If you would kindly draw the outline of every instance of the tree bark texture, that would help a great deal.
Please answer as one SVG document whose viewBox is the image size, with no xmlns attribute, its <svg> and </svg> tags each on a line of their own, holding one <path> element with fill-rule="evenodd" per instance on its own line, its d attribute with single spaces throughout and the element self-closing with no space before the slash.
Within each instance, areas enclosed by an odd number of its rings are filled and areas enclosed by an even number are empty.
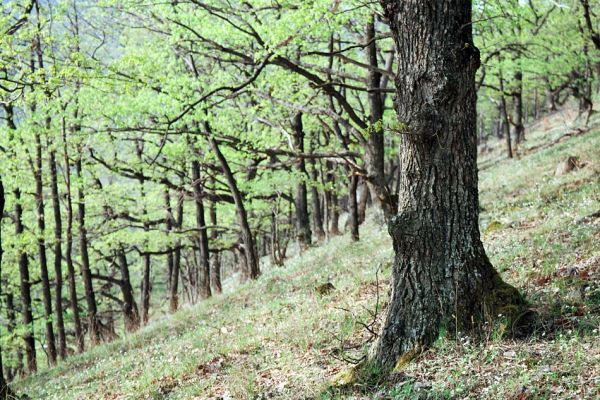
<svg viewBox="0 0 600 400">
<path fill-rule="evenodd" d="M 475 72 L 479 66 L 479 53 L 473 44 L 471 28 L 471 0 L 446 0 L 434 2 L 423 0 L 399 1 L 384 1 L 382 5 L 390 22 L 399 62 L 396 84 L 395 108 L 399 118 L 398 133 L 402 135 L 400 167 L 401 171 L 398 213 L 389 221 L 389 232 L 393 239 L 395 255 L 392 277 L 392 294 L 385 321 L 378 340 L 371 350 L 368 360 L 386 371 L 390 371 L 437 339 L 442 331 L 451 332 L 467 331 L 498 314 L 512 314 L 521 300 L 517 290 L 504 283 L 489 261 L 481 242 L 478 221 Z"/>
</svg>

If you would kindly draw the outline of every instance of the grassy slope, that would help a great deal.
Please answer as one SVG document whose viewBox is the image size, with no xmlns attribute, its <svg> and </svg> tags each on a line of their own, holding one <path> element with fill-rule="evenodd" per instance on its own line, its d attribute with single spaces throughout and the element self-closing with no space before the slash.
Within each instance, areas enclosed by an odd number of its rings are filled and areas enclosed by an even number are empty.
<svg viewBox="0 0 600 400">
<path fill-rule="evenodd" d="M 521 341 L 502 339 L 502 326 L 489 329 L 488 339 L 475 344 L 468 337 L 456 342 L 443 339 L 396 378 L 396 383 L 366 396 L 358 386 L 351 394 L 325 390 L 329 378 L 349 365 L 337 359 L 363 353 L 370 335 L 360 322 L 369 324 L 377 302 L 384 306 L 389 284 L 391 244 L 384 230 L 371 223 L 361 229 L 362 241 L 354 244 L 344 235 L 289 261 L 284 268 L 267 269 L 259 281 L 241 286 L 238 290 L 154 322 L 140 333 L 99 347 L 56 368 L 40 372 L 18 386 L 33 399 L 98 399 L 315 398 L 367 397 L 414 398 L 426 392 L 433 398 L 481 397 L 490 398 L 593 398 L 600 395 L 600 317 L 600 217 L 587 217 L 600 211 L 600 128 L 528 154 L 528 149 L 558 138 L 568 130 L 557 115 L 550 121 L 536 125 L 537 133 L 530 134 L 518 160 L 503 160 L 501 144 L 481 158 L 482 235 L 491 259 L 507 280 L 521 288 L 540 313 L 547 316 L 536 335 Z M 553 175 L 556 164 L 569 155 L 578 155 L 586 167 L 559 178 Z M 324 296 L 315 293 L 315 287 L 330 281 L 336 289 Z"/>
</svg>

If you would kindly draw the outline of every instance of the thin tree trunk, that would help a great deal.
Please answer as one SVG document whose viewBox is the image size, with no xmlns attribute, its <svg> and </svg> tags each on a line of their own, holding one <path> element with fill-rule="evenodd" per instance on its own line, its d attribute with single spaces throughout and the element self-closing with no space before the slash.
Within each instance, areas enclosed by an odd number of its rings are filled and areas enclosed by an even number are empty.
<svg viewBox="0 0 600 400">
<path fill-rule="evenodd" d="M 349 209 L 349 216 L 348 214 L 351 237 L 353 241 L 359 241 L 359 218 L 357 196 L 357 192 L 359 176 L 352 174 L 349 179 L 348 197 Z"/>
<path fill-rule="evenodd" d="M 299 157 L 296 161 L 296 169 L 299 176 L 299 180 L 296 186 L 296 193 L 294 199 L 296 210 L 296 224 L 298 243 L 301 251 L 306 249 L 312 242 L 311 236 L 310 221 L 308 209 L 307 191 L 305 179 L 308 175 L 307 173 L 304 159 Z M 294 130 L 294 146 L 297 152 L 304 153 L 304 134 L 302 120 L 302 112 L 297 112 L 292 119 L 292 127 Z"/>
<path fill-rule="evenodd" d="M 174 255 L 172 275 L 171 274 L 170 301 L 170 310 L 172 313 L 177 311 L 179 304 L 179 295 L 178 291 L 179 285 L 181 261 L 181 240 L 178 238 L 176 242 L 176 247 Z M 184 200 L 184 194 L 181 190 L 177 200 L 176 227 L 179 233 L 180 232 L 183 224 Z"/>
<path fill-rule="evenodd" d="M 89 332 L 91 345 L 94 346 L 98 344 L 100 340 L 100 334 L 97 313 L 97 306 L 95 294 L 93 286 L 88 250 L 88 241 L 85 220 L 85 194 L 83 182 L 82 161 L 79 156 L 76 161 L 76 171 L 79 182 L 78 187 L 78 211 L 77 216 L 79 227 L 80 257 L 81 257 L 81 272 L 84 284 L 87 307 L 87 315 Z"/>
<path fill-rule="evenodd" d="M 117 261 L 120 269 L 121 277 L 121 288 L 123 300 L 123 313 L 126 332 L 133 332 L 139 329 L 140 323 L 140 318 L 137 306 L 135 303 L 135 299 L 131 282 L 128 263 L 124 249 L 122 247 L 117 250 Z"/>
<path fill-rule="evenodd" d="M 501 96 L 501 107 L 503 114 L 504 123 L 502 124 L 504 131 L 504 135 L 506 139 L 507 153 L 508 158 L 513 158 L 513 157 L 510 128 L 508 120 L 508 116 L 507 109 L 506 100 L 503 94 Z"/>
<path fill-rule="evenodd" d="M 525 129 L 523 123 L 523 99 L 522 95 L 523 83 L 523 76 L 521 71 L 517 71 L 514 76 L 516 83 L 517 88 L 513 95 L 513 115 L 514 137 L 516 142 L 520 143 L 525 140 Z"/>
<path fill-rule="evenodd" d="M 69 294 L 70 304 L 73 315 L 76 344 L 78 352 L 82 353 L 85 347 L 84 342 L 84 336 L 79 309 L 76 282 L 76 274 L 72 258 L 73 240 L 73 209 L 71 187 L 71 173 L 70 175 L 71 166 L 69 160 L 68 150 L 67 133 L 64 118 L 62 119 L 62 132 L 64 163 L 64 169 L 66 196 L 66 237 L 65 260 L 67 267 L 67 274 L 69 286 Z"/>
<path fill-rule="evenodd" d="M 36 353 L 34 335 L 34 330 L 32 309 L 31 286 L 29 271 L 29 261 L 25 249 L 19 248 L 19 261 L 18 259 L 20 278 L 21 306 L 23 325 L 25 328 L 24 336 L 27 367 L 29 373 L 35 373 L 37 369 Z M 14 193 L 15 199 L 15 234 L 21 244 L 23 239 L 20 239 L 24 232 L 24 228 L 22 223 L 23 213 L 23 209 L 21 203 L 21 193 L 20 189 L 15 189 Z"/>
<path fill-rule="evenodd" d="M 8 323 L 7 326 L 9 334 L 14 335 L 17 327 L 16 307 L 15 306 L 13 293 L 9 292 L 6 296 L 7 316 Z M 6 377 L 9 382 L 20 375 L 22 375 L 24 371 L 23 362 L 23 357 L 22 350 L 21 346 L 18 346 L 15 353 L 16 364 L 14 368 L 10 368 L 6 373 Z"/>
<path fill-rule="evenodd" d="M 165 188 L 164 192 L 165 210 L 165 225 L 168 237 L 171 238 L 173 229 L 173 211 L 171 206 L 169 189 Z M 173 270 L 174 257 L 173 250 L 170 244 L 167 248 L 166 260 L 167 262 L 167 289 L 170 294 L 171 287 L 171 281 Z"/>
<path fill-rule="evenodd" d="M 368 69 L 367 87 L 368 91 L 369 113 L 370 111 L 369 121 L 370 125 L 369 129 L 365 154 L 365 167 L 367 171 L 366 179 L 371 193 L 371 197 L 377 208 L 381 210 L 386 220 L 393 215 L 393 202 L 391 197 L 391 193 L 386 183 L 385 170 L 385 155 L 383 122 L 384 106 L 384 98 L 377 89 L 382 88 L 382 74 L 378 71 L 377 46 L 377 42 L 375 39 L 375 29 L 374 16 L 371 16 L 366 26 L 366 30 L 365 43 L 369 43 L 365 49 L 367 63 L 374 68 Z"/>
<path fill-rule="evenodd" d="M 507 153 L 508 158 L 513 158 L 512 142 L 510 128 L 506 99 L 504 95 L 504 82 L 502 74 L 502 71 L 500 71 L 499 76 L 499 81 L 501 93 L 500 94 L 500 106 L 501 116 L 503 120 L 502 126 L 504 130 L 504 135 L 506 139 Z"/>
<path fill-rule="evenodd" d="M 49 168 L 51 176 L 51 192 L 54 221 L 54 234 L 55 238 L 54 249 L 55 290 L 55 307 L 56 311 L 55 316 L 57 329 L 58 343 L 58 353 L 61 359 L 65 360 L 67 353 L 67 349 L 65 329 L 63 314 L 62 289 L 63 287 L 62 261 L 62 223 L 58 185 L 57 171 L 56 152 L 51 150 L 49 156 Z"/>
<path fill-rule="evenodd" d="M 357 186 L 358 199 L 357 209 L 358 217 L 358 221 L 359 225 L 363 223 L 366 219 L 366 211 L 368 203 L 369 197 L 369 188 L 364 178 L 359 180 L 362 185 Z M 358 190 L 359 187 L 362 190 Z"/>
<path fill-rule="evenodd" d="M 194 199 L 196 207 L 196 228 L 198 231 L 198 240 L 199 252 L 198 265 L 201 270 L 199 276 L 199 293 L 201 298 L 204 299 L 211 297 L 210 272 L 210 257 L 208 237 L 205 217 L 205 213 L 203 201 L 203 186 L 200 175 L 200 163 L 195 159 L 192 163 L 192 183 L 194 194 Z"/>
<path fill-rule="evenodd" d="M 218 294 L 222 293 L 221 271 L 221 267 L 220 252 L 211 252 L 210 263 L 211 280 L 213 291 Z M 217 217 L 217 213 L 216 202 L 212 201 L 210 205 L 209 216 L 210 222 L 213 227 L 210 231 L 210 237 L 211 243 L 215 243 L 218 239 L 219 235 L 219 232 L 217 228 L 218 221 Z M 211 178 L 213 190 L 215 185 L 214 178 Z"/>
<path fill-rule="evenodd" d="M 399 66 L 396 81 L 397 94 L 395 108 L 399 119 L 406 127 L 401 146 L 401 176 L 398 214 L 390 220 L 389 228 L 395 252 L 391 300 L 380 335 L 369 355 L 369 361 L 385 373 L 401 367 L 421 350 L 435 341 L 443 331 L 449 333 L 471 331 L 500 313 L 510 318 L 521 312 L 518 306 L 522 300 L 517 290 L 504 283 L 489 261 L 481 242 L 478 223 L 479 205 L 477 188 L 476 105 L 475 73 L 479 65 L 479 53 L 472 42 L 471 0 L 414 1 L 382 0 L 397 50 Z"/>
<path fill-rule="evenodd" d="M 233 197 L 236 207 L 238 223 L 240 225 L 242 240 L 245 248 L 244 254 L 247 261 L 247 275 L 250 279 L 254 279 L 258 278 L 260 274 L 259 261 L 256 252 L 253 235 L 249 225 L 246 210 L 244 206 L 243 200 L 232 172 L 215 139 L 209 135 L 209 142 L 218 160 L 225 175 L 228 186 Z M 206 122 L 205 127 L 208 133 L 211 133 L 210 128 Z"/>
<path fill-rule="evenodd" d="M 45 330 L 48 362 L 51 366 L 56 365 L 57 357 L 56 343 L 52 321 L 53 316 L 52 309 L 52 299 L 48 269 L 45 236 L 45 207 L 43 197 L 43 183 L 42 179 L 43 175 L 42 166 L 42 148 L 40 135 L 35 133 L 35 152 L 36 152 L 34 176 L 36 189 L 35 193 L 36 213 L 38 229 L 38 252 L 40 268 L 40 272 L 45 321 Z"/>
<path fill-rule="evenodd" d="M 0 300 L 2 297 L 2 289 L 4 285 L 2 281 L 2 261 L 4 253 L 2 243 L 2 222 L 4 213 L 5 203 L 5 193 L 1 175 L 0 178 Z M 7 382 L 5 378 L 4 367 L 2 356 L 2 347 L 0 342 L 0 400 L 5 400 L 8 396 L 8 391 Z"/>
<path fill-rule="evenodd" d="M 321 208 L 319 192 L 316 185 L 318 184 L 318 172 L 316 166 L 316 162 L 313 158 L 311 161 L 311 174 L 312 182 L 311 189 L 313 222 L 315 234 L 317 236 L 317 240 L 320 241 L 324 240 L 325 236 L 325 232 L 323 226 L 323 216 L 321 210 Z"/>
</svg>

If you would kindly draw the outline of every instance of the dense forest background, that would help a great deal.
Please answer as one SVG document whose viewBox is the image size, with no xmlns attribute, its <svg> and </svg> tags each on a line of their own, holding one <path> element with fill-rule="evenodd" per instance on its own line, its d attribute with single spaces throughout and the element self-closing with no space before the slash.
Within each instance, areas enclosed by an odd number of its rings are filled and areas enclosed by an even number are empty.
<svg viewBox="0 0 600 400">
<path fill-rule="evenodd" d="M 396 212 L 400 187 L 398 150 L 404 128 L 393 109 L 396 54 L 389 25 L 377 3 L 362 1 L 146 1 L 4 0 L 0 17 L 0 323 L 0 383 L 14 382 L 94 346 L 126 336 L 160 317 L 224 292 L 234 292 L 240 283 L 260 278 L 262 269 L 285 265 L 288 259 L 348 231 L 352 241 L 363 240 L 361 229 L 368 213 L 380 226 Z M 477 140 L 480 152 L 490 151 L 489 142 L 502 143 L 502 158 L 519 159 L 528 136 L 526 125 L 570 105 L 581 127 L 589 123 L 600 86 L 600 2 L 593 0 L 547 0 L 507 1 L 475 0 L 472 13 L 474 40 L 482 58 L 476 81 L 478 93 Z"/>
</svg>

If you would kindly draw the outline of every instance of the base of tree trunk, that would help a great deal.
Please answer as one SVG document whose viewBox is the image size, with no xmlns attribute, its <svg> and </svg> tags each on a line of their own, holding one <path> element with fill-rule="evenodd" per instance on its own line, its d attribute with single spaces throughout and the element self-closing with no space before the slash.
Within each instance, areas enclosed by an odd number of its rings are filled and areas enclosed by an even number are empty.
<svg viewBox="0 0 600 400">
<path fill-rule="evenodd" d="M 0 400 L 9 400 L 18 399 L 21 397 L 17 397 L 16 394 L 7 386 L 3 386 L 5 387 L 0 388 Z"/>
<path fill-rule="evenodd" d="M 419 356 L 425 349 L 442 336 L 451 339 L 457 339 L 464 335 L 483 337 L 491 331 L 495 330 L 506 336 L 520 336 L 530 331 L 531 315 L 526 303 L 517 289 L 502 280 L 486 258 L 486 265 L 482 268 L 488 270 L 493 276 L 488 280 L 489 284 L 477 291 L 479 296 L 465 294 L 468 298 L 456 299 L 456 304 L 470 304 L 474 306 L 468 314 L 463 308 L 463 318 L 456 318 L 445 320 L 442 314 L 438 314 L 436 321 L 430 321 L 425 325 L 436 326 L 436 334 L 432 335 L 431 331 L 422 326 L 404 329 L 405 337 L 398 336 L 390 337 L 389 333 L 382 331 L 379 340 L 372 348 L 368 356 L 361 362 L 352 368 L 341 372 L 331 380 L 332 386 L 343 387 L 359 382 L 375 386 L 391 374 L 401 372 L 408 364 Z M 403 314 L 401 319 L 412 320 L 410 315 Z M 398 321 L 399 326 L 405 321 Z M 395 343 L 390 346 L 390 339 Z M 416 332 L 425 333 L 415 335 Z"/>
</svg>

